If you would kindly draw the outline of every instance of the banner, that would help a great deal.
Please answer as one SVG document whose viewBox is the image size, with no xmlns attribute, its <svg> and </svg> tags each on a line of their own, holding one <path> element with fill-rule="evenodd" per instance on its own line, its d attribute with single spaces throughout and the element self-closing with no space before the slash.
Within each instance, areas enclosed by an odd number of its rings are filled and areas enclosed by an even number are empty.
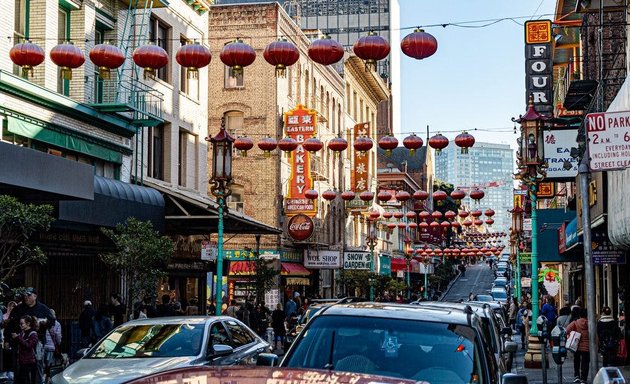
<svg viewBox="0 0 630 384">
<path fill-rule="evenodd" d="M 303 104 L 298 104 L 296 108 L 288 112 L 284 112 L 284 120 L 286 135 L 298 141 L 298 146 L 296 150 L 292 152 L 289 161 L 291 165 L 291 175 L 289 179 L 289 192 L 285 199 L 285 212 L 287 216 L 291 216 L 301 213 L 311 217 L 315 216 L 317 212 L 316 200 L 307 199 L 304 195 L 305 190 L 313 188 L 313 179 L 311 175 L 310 160 L 310 153 L 303 148 L 302 143 L 307 139 L 314 136 L 316 132 L 316 111 L 305 108 Z"/>
</svg>

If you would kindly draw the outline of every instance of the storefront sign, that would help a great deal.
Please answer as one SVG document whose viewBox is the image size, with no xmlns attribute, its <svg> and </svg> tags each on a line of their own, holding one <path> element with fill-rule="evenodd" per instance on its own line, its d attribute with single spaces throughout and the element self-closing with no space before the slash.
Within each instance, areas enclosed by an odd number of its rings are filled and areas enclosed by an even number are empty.
<svg viewBox="0 0 630 384">
<path fill-rule="evenodd" d="M 540 113 L 553 113 L 553 82 L 552 43 L 552 32 L 550 20 L 531 20 L 525 22 L 526 93 L 526 102 L 528 102 L 530 96 L 533 96 L 533 101 L 537 111 Z"/>
<path fill-rule="evenodd" d="M 343 267 L 344 269 L 363 270 L 372 270 L 372 266 L 373 262 L 371 253 L 367 252 L 362 252 L 344 252 L 344 262 Z"/>
<path fill-rule="evenodd" d="M 336 269 L 341 267 L 341 256 L 339 251 L 323 250 L 319 250 L 306 249 L 304 252 L 304 265 L 306 268 L 323 269 Z"/>
<path fill-rule="evenodd" d="M 391 260 L 389 256 L 384 255 L 380 255 L 379 258 L 379 274 L 387 276 L 391 276 Z"/>
<path fill-rule="evenodd" d="M 298 146 L 296 150 L 292 151 L 289 161 L 291 165 L 291 175 L 289 179 L 289 191 L 288 195 L 285 199 L 285 210 L 287 217 L 301 213 L 312 217 L 316 215 L 317 211 L 316 200 L 307 199 L 304 195 L 305 191 L 313 187 L 313 180 L 311 176 L 310 157 L 310 153 L 303 148 L 302 143 L 307 139 L 314 136 L 316 132 L 316 124 L 317 114 L 315 110 L 307 109 L 302 104 L 298 104 L 296 108 L 284 114 L 284 121 L 287 135 L 298 142 Z"/>
<path fill-rule="evenodd" d="M 539 182 L 537 188 L 536 196 L 539 198 L 553 198 L 555 195 L 555 189 L 554 185 L 556 185 L 552 182 Z"/>
<path fill-rule="evenodd" d="M 202 240 L 204 241 L 201 241 L 201 260 L 208 261 L 214 261 L 217 259 L 218 249 L 217 245 L 215 242 L 211 242 L 206 240 Z"/>
<path fill-rule="evenodd" d="M 303 214 L 299 214 L 292 217 L 289 221 L 287 225 L 287 233 L 293 240 L 298 241 L 303 241 L 311 237 L 314 231 L 314 224 L 312 220 L 309 216 Z"/>
<path fill-rule="evenodd" d="M 577 219 L 577 217 L 566 224 L 565 229 L 566 249 L 569 249 L 574 245 L 578 243 Z"/>
<path fill-rule="evenodd" d="M 513 199 L 513 204 L 514 208 L 518 208 L 523 209 L 525 208 L 525 204 L 526 198 L 528 192 L 527 190 L 517 189 L 518 190 L 514 190 Z"/>
<path fill-rule="evenodd" d="M 523 264 L 531 264 L 531 253 L 527 252 L 521 252 L 519 256 L 520 258 L 520 263 Z"/>
<path fill-rule="evenodd" d="M 625 264 L 626 262 L 625 252 L 622 250 L 615 247 L 610 241 L 606 232 L 606 229 L 598 229 L 592 229 L 592 255 L 594 264 Z"/>
<path fill-rule="evenodd" d="M 532 230 L 532 219 L 530 218 L 524 218 L 523 221 L 523 230 L 531 232 Z"/>
<path fill-rule="evenodd" d="M 578 171 L 578 159 L 571 156 L 571 147 L 577 147 L 576 141 L 577 133 L 577 129 L 569 129 L 565 130 L 551 130 L 543 132 L 544 138 L 544 146 L 545 160 L 548 164 L 546 180 L 551 181 L 559 181 L 562 179 L 574 179 Z"/>
<path fill-rule="evenodd" d="M 357 195 L 368 190 L 369 170 L 369 152 L 363 152 L 354 150 L 354 159 L 352 173 L 352 189 Z M 370 133 L 370 127 L 369 123 L 360 123 L 355 125 L 353 130 L 354 140 L 360 137 L 365 136 L 369 137 Z"/>
<path fill-rule="evenodd" d="M 588 144 L 590 162 L 589 166 L 592 171 L 604 171 L 630 168 L 630 111 L 623 112 L 597 113 L 591 113 L 586 116 L 586 126 L 588 134 L 589 146 Z"/>
</svg>

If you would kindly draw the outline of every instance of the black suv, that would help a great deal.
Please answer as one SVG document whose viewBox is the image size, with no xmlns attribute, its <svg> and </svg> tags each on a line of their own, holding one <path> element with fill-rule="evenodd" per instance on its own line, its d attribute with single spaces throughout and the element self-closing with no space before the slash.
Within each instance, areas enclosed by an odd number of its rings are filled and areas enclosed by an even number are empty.
<svg viewBox="0 0 630 384">
<path fill-rule="evenodd" d="M 399 304 L 365 302 L 333 305 L 321 309 L 306 325 L 280 363 L 280 367 L 326 369 L 359 373 L 367 373 L 430 382 L 434 384 L 456 384 L 461 383 L 498 384 L 501 378 L 491 346 L 484 339 L 480 317 L 468 306 L 463 309 L 449 308 L 436 308 Z"/>
</svg>

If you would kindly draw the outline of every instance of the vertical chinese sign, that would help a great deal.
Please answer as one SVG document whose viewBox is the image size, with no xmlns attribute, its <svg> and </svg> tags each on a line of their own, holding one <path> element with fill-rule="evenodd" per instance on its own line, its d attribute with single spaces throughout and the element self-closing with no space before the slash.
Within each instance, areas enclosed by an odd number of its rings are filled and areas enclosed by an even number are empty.
<svg viewBox="0 0 630 384">
<path fill-rule="evenodd" d="M 311 176 L 310 161 L 310 153 L 303 148 L 302 143 L 307 139 L 314 136 L 316 132 L 316 111 L 305 108 L 303 104 L 298 104 L 296 108 L 284 114 L 284 119 L 286 134 L 298 142 L 298 146 L 296 150 L 291 153 L 290 161 L 291 167 L 291 175 L 289 179 L 289 188 L 288 195 L 285 200 L 286 203 L 285 210 L 287 216 L 293 216 L 301 213 L 311 217 L 315 216 L 317 212 L 316 202 L 305 197 L 304 192 L 313 187 L 313 180 Z"/>
<path fill-rule="evenodd" d="M 553 75 L 552 48 L 552 28 L 550 20 L 531 20 L 525 22 L 526 80 L 526 102 L 532 94 L 534 104 L 538 113 L 553 113 L 553 83 L 552 79 Z"/>
<path fill-rule="evenodd" d="M 352 173 L 352 190 L 357 194 L 368 190 L 369 171 L 369 152 L 363 152 L 355 150 L 354 153 L 354 159 Z M 369 123 L 361 123 L 355 125 L 353 130 L 354 140 L 360 137 L 370 135 L 370 128 Z"/>
</svg>

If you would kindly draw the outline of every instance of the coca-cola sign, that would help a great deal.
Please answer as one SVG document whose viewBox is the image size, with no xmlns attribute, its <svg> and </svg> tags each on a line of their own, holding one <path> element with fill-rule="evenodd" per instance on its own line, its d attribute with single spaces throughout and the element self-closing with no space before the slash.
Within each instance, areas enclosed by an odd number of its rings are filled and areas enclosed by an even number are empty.
<svg viewBox="0 0 630 384">
<path fill-rule="evenodd" d="M 288 235 L 293 239 L 297 241 L 303 241 L 309 238 L 313 234 L 314 228 L 314 224 L 311 218 L 303 214 L 299 214 L 294 216 L 289 220 L 287 228 L 288 230 Z"/>
</svg>

